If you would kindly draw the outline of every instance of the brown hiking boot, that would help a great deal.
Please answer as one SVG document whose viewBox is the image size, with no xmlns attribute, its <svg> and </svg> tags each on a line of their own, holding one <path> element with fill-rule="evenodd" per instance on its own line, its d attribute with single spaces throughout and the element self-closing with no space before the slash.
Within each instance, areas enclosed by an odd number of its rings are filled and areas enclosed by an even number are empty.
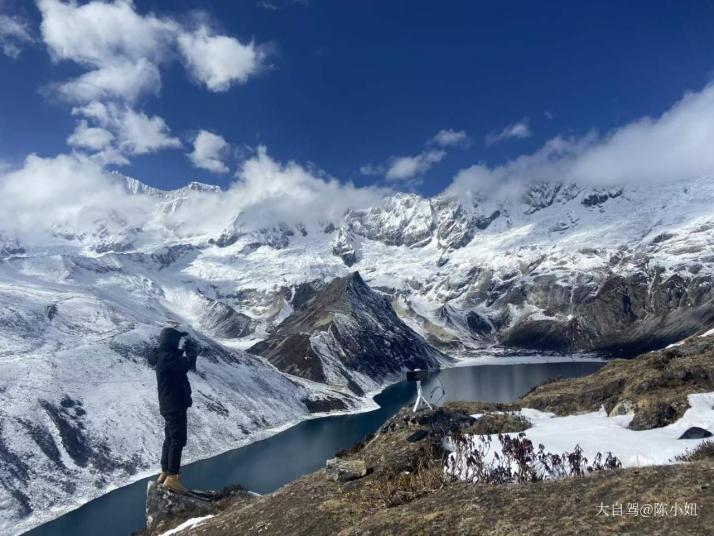
<svg viewBox="0 0 714 536">
<path fill-rule="evenodd" d="M 157 479 L 157 483 L 159 484 L 163 484 L 168 475 L 168 473 L 166 472 L 161 472 L 158 478 Z"/>
<path fill-rule="evenodd" d="M 166 478 L 163 483 L 163 486 L 169 490 L 175 493 L 182 494 L 186 494 L 188 491 L 188 489 L 184 487 L 180 480 L 180 474 L 168 474 Z"/>
</svg>

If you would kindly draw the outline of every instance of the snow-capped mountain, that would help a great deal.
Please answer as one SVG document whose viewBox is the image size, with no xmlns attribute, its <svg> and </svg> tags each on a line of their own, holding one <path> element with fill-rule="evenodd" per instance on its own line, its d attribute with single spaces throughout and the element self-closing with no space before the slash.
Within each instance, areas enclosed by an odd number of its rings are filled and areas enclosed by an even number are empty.
<svg viewBox="0 0 714 536">
<path fill-rule="evenodd" d="M 204 348 L 194 383 L 195 402 L 187 456 L 204 458 L 324 409 L 354 409 L 368 402 L 358 394 L 377 389 L 414 364 L 398 345 L 409 345 L 426 365 L 446 359 L 438 350 L 455 355 L 493 344 L 567 350 L 599 350 L 628 353 L 673 342 L 714 324 L 714 179 L 606 189 L 564 184 L 538 184 L 503 200 L 478 193 L 427 198 L 405 193 L 390 195 L 370 208 L 351 209 L 338 219 L 318 213 L 297 221 L 271 221 L 236 208 L 219 188 L 195 183 L 174 191 L 162 191 L 116 173 L 112 178 L 120 201 L 113 210 L 87 211 L 82 217 L 50 222 L 42 232 L 23 234 L 0 228 L 0 422 L 0 531 L 11 532 L 26 528 L 156 467 L 162 431 L 155 399 L 155 379 L 145 358 L 161 327 L 168 319 L 186 323 Z M 322 374 L 306 374 L 279 345 L 295 334 Z M 354 350 L 371 337 L 391 350 L 368 356 Z"/>
</svg>

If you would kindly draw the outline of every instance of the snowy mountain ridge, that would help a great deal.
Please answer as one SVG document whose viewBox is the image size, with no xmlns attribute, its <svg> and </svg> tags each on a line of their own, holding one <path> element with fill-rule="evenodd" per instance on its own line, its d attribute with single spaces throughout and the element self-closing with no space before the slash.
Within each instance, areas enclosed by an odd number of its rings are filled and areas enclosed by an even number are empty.
<svg viewBox="0 0 714 536">
<path fill-rule="evenodd" d="M 216 187 L 194 183 L 174 191 L 162 191 L 115 173 L 117 204 L 113 210 L 92 210 L 47 224 L 47 232 L 23 233 L 0 228 L 0 293 L 6 306 L 0 312 L 0 376 L 9 379 L 0 386 L 0 529 L 13 531 L 32 526 L 155 466 L 162 426 L 155 405 L 153 372 L 144 360 L 161 326 L 170 319 L 188 324 L 204 350 L 194 384 L 196 407 L 188 454 L 193 459 L 209 456 L 325 409 L 355 410 L 370 402 L 349 385 L 367 392 L 394 380 L 404 361 L 395 368 L 370 367 L 368 376 L 337 355 L 376 327 L 401 322 L 432 345 L 423 351 L 461 355 L 496 344 L 563 351 L 584 350 L 629 353 L 670 343 L 714 325 L 714 178 L 647 186 L 596 188 L 565 184 L 535 184 L 510 198 L 496 199 L 480 194 L 425 196 L 407 193 L 390 194 L 372 206 L 350 208 L 339 219 L 325 214 L 273 221 Z M 397 311 L 397 321 L 379 305 L 380 317 L 374 324 L 359 313 L 351 319 L 337 315 L 328 335 L 312 322 L 300 323 L 321 364 L 345 377 L 342 385 L 284 372 L 278 361 L 245 350 L 281 335 L 283 322 L 291 326 L 328 283 L 355 271 Z M 349 338 L 333 336 L 347 326 Z"/>
</svg>

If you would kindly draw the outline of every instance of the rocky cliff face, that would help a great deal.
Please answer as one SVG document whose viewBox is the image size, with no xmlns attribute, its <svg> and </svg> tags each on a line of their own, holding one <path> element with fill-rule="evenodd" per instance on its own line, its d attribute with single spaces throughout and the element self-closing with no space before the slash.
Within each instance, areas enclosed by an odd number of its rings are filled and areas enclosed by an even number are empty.
<svg viewBox="0 0 714 536">
<path fill-rule="evenodd" d="M 335 279 L 316 294 L 308 303 L 285 319 L 266 339 L 251 347 L 248 351 L 265 357 L 282 371 L 329 385 L 343 385 L 359 395 L 375 389 L 387 378 L 397 379 L 400 373 L 416 368 L 429 369 L 450 363 L 451 359 L 429 346 L 427 342 L 399 319 L 387 299 L 368 288 L 358 272 Z"/>
<path fill-rule="evenodd" d="M 642 271 L 628 276 L 602 272 L 590 281 L 568 288 L 559 287 L 553 278 L 540 278 L 534 287 L 523 290 L 524 300 L 546 312 L 541 316 L 530 316 L 517 321 L 503 332 L 499 340 L 504 344 L 534 348 L 549 348 L 566 351 L 580 350 L 596 350 L 619 355 L 631 355 L 661 347 L 684 338 L 714 323 L 714 296 L 711 276 L 681 275 L 663 276 L 657 272 Z M 562 293 L 570 295 L 568 300 Z"/>
</svg>

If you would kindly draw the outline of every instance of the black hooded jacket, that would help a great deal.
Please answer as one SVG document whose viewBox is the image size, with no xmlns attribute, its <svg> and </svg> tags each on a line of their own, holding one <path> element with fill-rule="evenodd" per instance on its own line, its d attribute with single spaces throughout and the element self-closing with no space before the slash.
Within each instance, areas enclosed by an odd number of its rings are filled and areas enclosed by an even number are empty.
<svg viewBox="0 0 714 536">
<path fill-rule="evenodd" d="M 191 390 L 187 375 L 188 370 L 195 369 L 196 355 L 184 356 L 184 351 L 178 348 L 181 336 L 185 334 L 173 328 L 165 328 L 161 331 L 159 347 L 156 352 L 156 370 L 160 415 L 165 415 L 175 412 L 184 411 L 192 405 Z"/>
</svg>

